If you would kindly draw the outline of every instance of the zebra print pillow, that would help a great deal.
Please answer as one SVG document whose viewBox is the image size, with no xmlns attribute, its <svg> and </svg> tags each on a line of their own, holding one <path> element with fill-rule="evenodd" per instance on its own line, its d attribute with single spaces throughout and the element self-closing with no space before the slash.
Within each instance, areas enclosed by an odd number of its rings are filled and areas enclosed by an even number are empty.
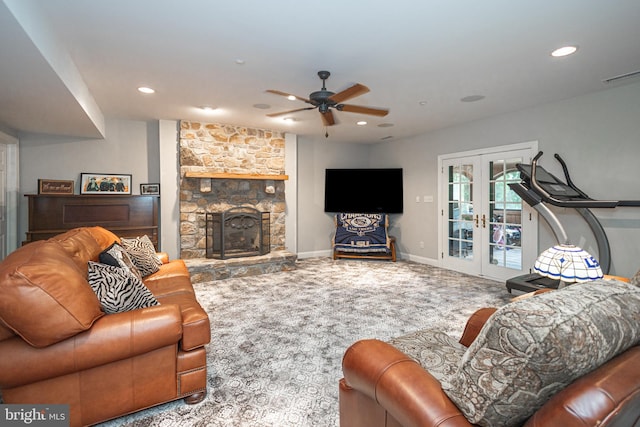
<svg viewBox="0 0 640 427">
<path fill-rule="evenodd" d="M 100 263 L 109 265 L 126 269 L 134 276 L 140 280 L 142 280 L 142 275 L 131 259 L 126 250 L 116 242 L 115 242 L 99 254 L 99 259 Z"/>
<path fill-rule="evenodd" d="M 159 305 L 158 301 L 144 283 L 129 273 L 127 269 L 89 261 L 88 264 L 88 279 L 89 283 L 99 300 L 104 312 L 110 314 L 128 311 L 136 309 Z"/>
<path fill-rule="evenodd" d="M 145 235 L 138 238 L 121 238 L 121 243 L 144 278 L 145 277 L 160 270 L 159 267 L 162 263 L 156 253 L 155 248 L 148 236 Z"/>
</svg>

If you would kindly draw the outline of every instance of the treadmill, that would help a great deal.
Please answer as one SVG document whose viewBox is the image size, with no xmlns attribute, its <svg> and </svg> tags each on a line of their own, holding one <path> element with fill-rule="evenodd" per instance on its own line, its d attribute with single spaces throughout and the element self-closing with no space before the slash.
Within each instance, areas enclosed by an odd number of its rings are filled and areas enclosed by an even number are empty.
<svg viewBox="0 0 640 427">
<path fill-rule="evenodd" d="M 543 217 L 551 227 L 558 243 L 563 244 L 569 243 L 569 239 L 565 230 L 557 217 L 546 204 L 566 208 L 574 208 L 585 220 L 594 234 L 598 248 L 600 266 L 604 274 L 608 274 L 611 262 L 610 246 L 604 229 L 590 208 L 640 207 L 640 200 L 596 200 L 591 198 L 581 190 L 575 186 L 571 179 L 565 162 L 558 154 L 554 155 L 562 167 L 566 183 L 536 164 L 544 152 L 540 151 L 534 158 L 531 164 L 517 164 L 522 182 L 509 184 L 510 188 Z M 547 278 L 536 273 L 532 273 L 515 277 L 507 280 L 506 287 L 510 294 L 514 289 L 526 292 L 531 292 L 545 288 L 557 289 L 560 280 Z"/>
</svg>

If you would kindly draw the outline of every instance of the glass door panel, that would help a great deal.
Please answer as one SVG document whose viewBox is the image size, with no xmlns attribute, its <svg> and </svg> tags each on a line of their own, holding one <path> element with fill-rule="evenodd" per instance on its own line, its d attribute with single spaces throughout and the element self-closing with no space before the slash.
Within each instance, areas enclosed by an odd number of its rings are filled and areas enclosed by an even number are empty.
<svg viewBox="0 0 640 427">
<path fill-rule="evenodd" d="M 523 160 L 521 158 L 502 160 L 494 160 L 489 162 L 490 175 L 489 180 L 489 218 L 490 238 L 488 243 L 491 264 L 520 271 L 523 264 L 521 245 L 522 217 L 522 201 L 518 195 L 510 189 L 508 184 L 521 181 L 515 165 Z"/>
<path fill-rule="evenodd" d="M 448 256 L 472 261 L 474 256 L 473 249 L 473 169 L 473 165 L 469 164 L 462 164 L 448 166 Z"/>
</svg>

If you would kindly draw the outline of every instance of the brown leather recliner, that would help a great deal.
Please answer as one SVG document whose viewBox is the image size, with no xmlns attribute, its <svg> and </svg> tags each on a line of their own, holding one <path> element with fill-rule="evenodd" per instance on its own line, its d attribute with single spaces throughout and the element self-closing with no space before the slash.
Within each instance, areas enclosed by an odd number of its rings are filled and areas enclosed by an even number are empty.
<svg viewBox="0 0 640 427">
<path fill-rule="evenodd" d="M 99 226 L 72 230 L 48 240 L 30 243 L 10 254 L 0 265 L 0 390 L 4 403 L 31 404 L 70 404 L 70 426 L 90 425 L 169 401 L 184 398 L 187 403 L 197 403 L 205 397 L 207 384 L 205 346 L 210 340 L 209 317 L 197 301 L 186 266 L 182 260 L 169 261 L 165 253 L 161 257 L 163 263 L 159 271 L 144 278 L 144 283 L 159 301 L 159 305 L 113 314 L 105 314 L 87 280 L 87 261 L 98 261 L 99 253 L 120 238 Z"/>
<path fill-rule="evenodd" d="M 401 351 L 390 343 L 371 339 L 356 342 L 346 352 L 343 359 L 343 377 L 339 383 L 340 413 L 340 426 L 345 427 L 468 427 L 473 425 L 443 389 L 443 384 L 414 358 Z M 633 345 L 595 369 L 580 377 L 550 398 L 527 419 L 517 424 L 527 427 L 547 427 L 552 426 L 575 427 L 593 426 L 624 427 L 640 426 L 640 346 L 637 341 Z M 476 311 L 469 319 L 460 342 L 465 347 L 470 346 L 496 309 L 487 308 Z M 640 314 L 633 308 L 628 323 L 638 322 Z"/>
</svg>

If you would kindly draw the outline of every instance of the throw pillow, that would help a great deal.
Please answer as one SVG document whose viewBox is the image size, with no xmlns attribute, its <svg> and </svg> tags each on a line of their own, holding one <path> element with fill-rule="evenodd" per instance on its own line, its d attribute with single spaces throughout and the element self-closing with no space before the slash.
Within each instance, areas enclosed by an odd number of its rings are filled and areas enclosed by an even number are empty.
<svg viewBox="0 0 640 427">
<path fill-rule="evenodd" d="M 131 275 L 127 269 L 88 261 L 88 279 L 89 283 L 99 300 L 104 312 L 110 314 L 128 311 L 136 309 L 159 305 L 159 303 L 149 289 L 136 277 Z"/>
<path fill-rule="evenodd" d="M 155 248 L 148 236 L 145 235 L 137 238 L 121 238 L 121 243 L 130 256 L 133 262 L 139 270 L 143 277 L 145 277 L 158 271 L 162 262 L 158 256 L 157 256 Z"/>
<path fill-rule="evenodd" d="M 640 287 L 640 270 L 637 271 L 635 275 L 630 278 L 630 283 L 634 284 L 636 286 Z"/>
<path fill-rule="evenodd" d="M 450 386 L 443 389 L 471 422 L 483 426 L 519 426 L 551 397 L 579 377 L 586 374 L 640 341 L 640 289 L 628 283 L 600 280 L 571 286 L 508 304 L 500 309 L 490 318 L 463 357 L 457 371 L 450 380 Z"/>
<path fill-rule="evenodd" d="M 127 252 L 123 247 L 116 242 L 115 242 L 99 254 L 99 261 L 104 264 L 123 268 L 127 270 L 134 276 L 140 280 L 142 280 L 142 276 L 140 272 L 134 264 Z"/>
<path fill-rule="evenodd" d="M 434 330 L 426 329 L 421 330 L 389 340 L 388 343 L 413 359 L 440 382 L 443 388 L 449 386 L 448 379 L 452 377 L 456 370 L 463 355 L 467 348 L 449 335 L 444 332 Z"/>
</svg>

